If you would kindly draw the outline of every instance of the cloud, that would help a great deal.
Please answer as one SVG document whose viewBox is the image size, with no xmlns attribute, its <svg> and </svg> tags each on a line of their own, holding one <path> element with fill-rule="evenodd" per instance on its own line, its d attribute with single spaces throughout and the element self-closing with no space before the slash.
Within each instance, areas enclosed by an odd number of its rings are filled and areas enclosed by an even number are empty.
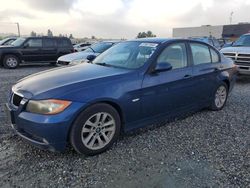
<svg viewBox="0 0 250 188">
<path fill-rule="evenodd" d="M 94 35 L 98 37 L 109 38 L 134 38 L 138 32 L 150 30 L 158 36 L 163 37 L 172 36 L 172 27 L 187 27 L 205 25 L 217 25 L 228 24 L 230 12 L 234 11 L 233 23 L 249 21 L 248 11 L 250 7 L 250 0 L 191 0 L 187 1 L 179 0 L 115 0 L 8 0 L 1 4 L 0 9 L 0 21 L 4 21 L 19 22 L 21 27 L 22 34 L 28 34 L 33 30 L 39 33 L 46 33 L 49 28 L 56 34 L 63 33 L 71 33 L 75 36 L 80 37 L 90 36 Z M 5 28 L 1 26 L 1 31 Z"/>
<path fill-rule="evenodd" d="M 75 2 L 75 0 L 21 0 L 26 3 L 31 7 L 35 9 L 47 11 L 53 11 L 51 12 L 58 11 L 67 11 L 72 7 Z"/>
</svg>

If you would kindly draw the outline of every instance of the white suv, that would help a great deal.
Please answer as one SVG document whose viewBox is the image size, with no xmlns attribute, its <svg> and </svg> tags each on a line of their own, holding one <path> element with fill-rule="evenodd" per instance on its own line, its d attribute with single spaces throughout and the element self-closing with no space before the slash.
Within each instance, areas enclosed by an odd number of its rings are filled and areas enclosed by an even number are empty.
<svg viewBox="0 0 250 188">
<path fill-rule="evenodd" d="M 239 74 L 250 75 L 250 34 L 246 34 L 244 35 L 243 35 L 229 47 L 228 47 L 221 49 L 221 52 L 227 57 L 232 59 L 238 67 L 239 73 Z"/>
</svg>

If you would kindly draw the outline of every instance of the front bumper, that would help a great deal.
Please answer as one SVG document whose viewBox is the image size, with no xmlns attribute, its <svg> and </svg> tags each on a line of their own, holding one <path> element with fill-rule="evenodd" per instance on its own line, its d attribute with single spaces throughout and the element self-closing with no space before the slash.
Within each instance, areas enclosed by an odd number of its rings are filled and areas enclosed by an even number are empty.
<svg viewBox="0 0 250 188">
<path fill-rule="evenodd" d="M 239 66 L 238 64 L 238 70 L 240 75 L 250 75 L 250 66 Z"/>
<path fill-rule="evenodd" d="M 72 124 L 78 113 L 81 109 L 83 105 L 82 103 L 72 103 L 64 112 L 54 115 L 43 115 L 30 113 L 23 110 L 22 105 L 17 109 L 13 108 L 12 104 L 6 104 L 5 109 L 8 116 L 9 122 L 17 134 L 31 144 L 42 149 L 46 149 L 52 151 L 64 151 L 66 147 L 68 140 L 68 135 Z"/>
</svg>

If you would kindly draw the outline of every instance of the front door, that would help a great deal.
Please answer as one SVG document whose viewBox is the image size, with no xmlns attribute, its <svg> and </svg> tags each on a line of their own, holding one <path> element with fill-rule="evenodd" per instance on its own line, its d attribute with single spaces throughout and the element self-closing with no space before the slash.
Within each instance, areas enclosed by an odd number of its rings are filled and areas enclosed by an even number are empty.
<svg viewBox="0 0 250 188">
<path fill-rule="evenodd" d="M 29 38 L 24 44 L 21 50 L 22 56 L 24 61 L 30 62 L 34 62 L 41 61 L 42 57 L 42 39 L 40 38 Z"/>
<path fill-rule="evenodd" d="M 190 107 L 194 101 L 192 97 L 193 90 L 192 69 L 189 65 L 187 54 L 187 44 L 178 42 L 170 45 L 165 48 L 159 56 L 156 63 L 170 63 L 172 66 L 172 70 L 164 72 L 153 73 L 145 75 L 142 86 L 142 109 L 144 116 L 152 117 L 158 115 L 176 114 L 180 113 Z"/>
</svg>

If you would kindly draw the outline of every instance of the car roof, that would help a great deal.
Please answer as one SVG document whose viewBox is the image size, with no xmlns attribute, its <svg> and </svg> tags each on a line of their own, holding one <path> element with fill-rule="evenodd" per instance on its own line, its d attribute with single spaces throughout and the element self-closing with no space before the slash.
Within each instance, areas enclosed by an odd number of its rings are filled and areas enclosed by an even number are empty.
<svg viewBox="0 0 250 188">
<path fill-rule="evenodd" d="M 132 40 L 129 41 L 133 41 L 146 42 L 157 43 L 162 43 L 173 40 L 177 40 L 179 39 L 169 38 L 159 38 L 153 37 L 151 38 L 140 38 Z"/>
<path fill-rule="evenodd" d="M 123 41 L 119 40 L 108 40 L 106 41 L 101 41 L 96 43 L 119 43 Z"/>
<path fill-rule="evenodd" d="M 69 39 L 70 41 L 70 39 L 66 37 L 52 36 L 38 36 L 32 37 L 33 36 L 29 37 L 20 37 L 23 38 L 27 39 L 32 38 L 32 39 L 35 38 L 42 38 L 55 39 Z"/>
</svg>

